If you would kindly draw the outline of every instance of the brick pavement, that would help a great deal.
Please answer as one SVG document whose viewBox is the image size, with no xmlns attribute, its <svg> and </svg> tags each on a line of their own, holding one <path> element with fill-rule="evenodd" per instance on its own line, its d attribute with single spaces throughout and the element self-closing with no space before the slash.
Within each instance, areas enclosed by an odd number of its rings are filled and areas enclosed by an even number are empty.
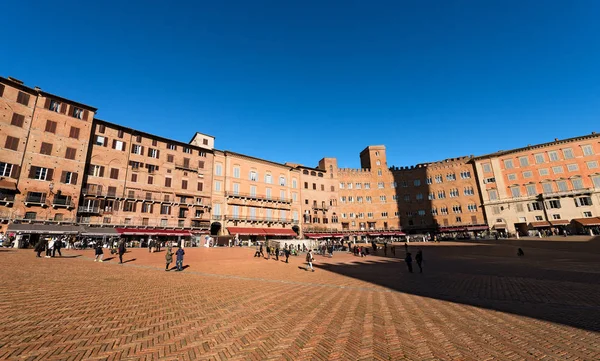
<svg viewBox="0 0 600 361">
<path fill-rule="evenodd" d="M 590 252 L 590 243 L 565 249 L 564 242 L 550 243 L 519 240 L 527 253 L 524 259 L 516 257 L 516 243 L 507 242 L 419 244 L 425 253 L 424 274 L 408 274 L 402 261 L 403 247 L 397 247 L 397 258 L 374 256 L 359 258 L 337 252 L 333 259 L 317 256 L 315 273 L 299 270 L 304 257 L 291 257 L 291 264 L 252 258 L 252 249 L 187 249 L 186 263 L 189 267 L 183 272 L 163 272 L 164 253 L 149 254 L 145 249 L 130 250 L 125 258 L 133 261 L 118 266 L 116 257 L 101 264 L 93 262 L 93 251 L 64 251 L 70 258 L 36 259 L 32 250 L 0 250 L 0 313 L 0 359 L 25 360 L 421 360 L 600 360 L 600 319 L 599 252 Z"/>
</svg>

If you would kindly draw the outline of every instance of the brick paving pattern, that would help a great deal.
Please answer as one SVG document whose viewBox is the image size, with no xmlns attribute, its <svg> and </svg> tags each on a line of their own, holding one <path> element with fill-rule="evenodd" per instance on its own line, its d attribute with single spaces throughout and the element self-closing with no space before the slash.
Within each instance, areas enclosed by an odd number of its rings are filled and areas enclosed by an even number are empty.
<svg viewBox="0 0 600 361">
<path fill-rule="evenodd" d="M 417 247 L 424 251 L 424 274 L 408 274 L 403 260 L 404 246 L 396 246 L 396 257 L 371 256 L 361 259 L 345 253 L 337 253 L 331 259 L 316 255 L 315 273 L 302 271 L 304 256 L 290 257 L 291 263 L 253 258 L 254 249 L 186 249 L 185 272 L 164 272 L 164 252 L 150 254 L 146 249 L 133 249 L 124 256 L 128 263 L 121 265 L 105 251 L 106 263 L 93 263 L 93 251 L 62 251 L 68 257 L 38 260 L 31 250 L 0 250 L 0 313 L 0 359 L 21 360 L 600 360 L 600 242 L 595 239 L 588 242 L 535 240 L 410 245 L 414 256 Z M 524 247 L 525 257 L 516 257 L 516 247 Z"/>
</svg>

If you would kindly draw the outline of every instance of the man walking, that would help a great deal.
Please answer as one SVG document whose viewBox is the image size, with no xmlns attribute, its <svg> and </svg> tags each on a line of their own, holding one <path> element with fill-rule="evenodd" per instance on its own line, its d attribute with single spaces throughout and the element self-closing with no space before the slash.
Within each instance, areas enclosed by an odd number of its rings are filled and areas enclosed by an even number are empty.
<svg viewBox="0 0 600 361">
<path fill-rule="evenodd" d="M 286 245 L 284 250 L 286 261 L 285 259 L 285 263 L 288 263 L 288 260 L 291 252 L 288 246 Z"/>
<path fill-rule="evenodd" d="M 118 263 L 123 264 L 123 256 L 125 253 L 126 252 L 125 241 L 124 239 L 121 239 L 118 246 L 118 253 L 120 262 Z"/>
<path fill-rule="evenodd" d="M 280 260 L 279 259 L 280 247 L 279 249 L 279 244 L 278 242 L 275 248 L 275 253 L 276 261 Z"/>
<path fill-rule="evenodd" d="M 407 252 L 406 255 L 405 261 L 409 271 L 409 273 L 413 273 L 412 264 L 412 256 L 410 252 Z"/>
<path fill-rule="evenodd" d="M 314 269 L 312 263 L 314 259 L 312 252 L 312 249 L 309 249 L 309 250 L 306 257 L 307 264 L 306 271 L 308 271 L 309 267 L 314 273 Z"/>
<path fill-rule="evenodd" d="M 171 264 L 172 262 L 173 254 L 171 246 L 169 246 L 171 245 L 167 246 L 166 257 L 166 266 L 165 271 L 169 271 L 170 262 Z"/>
<path fill-rule="evenodd" d="M 180 246 L 178 250 L 176 252 L 176 261 L 177 271 L 182 271 L 183 269 L 183 260 L 185 252 L 181 246 Z"/>
<path fill-rule="evenodd" d="M 422 266 L 423 258 L 422 251 L 420 250 L 418 250 L 417 255 L 416 253 L 415 259 L 420 270 L 420 273 L 422 273 Z"/>
<path fill-rule="evenodd" d="M 61 249 L 63 240 L 60 239 L 54 242 L 54 244 L 53 252 L 52 253 L 52 257 L 55 257 L 56 252 L 58 252 L 59 256 L 62 257 Z"/>
</svg>

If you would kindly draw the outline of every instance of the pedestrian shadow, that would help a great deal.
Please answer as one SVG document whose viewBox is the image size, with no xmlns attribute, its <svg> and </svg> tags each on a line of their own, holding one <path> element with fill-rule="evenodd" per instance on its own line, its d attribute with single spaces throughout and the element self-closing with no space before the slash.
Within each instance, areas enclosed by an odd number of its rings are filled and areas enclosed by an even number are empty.
<svg viewBox="0 0 600 361">
<path fill-rule="evenodd" d="M 105 261 L 109 261 L 116 258 L 114 257 L 109 257 L 102 260 L 104 261 L 107 262 Z"/>
<path fill-rule="evenodd" d="M 68 259 L 73 258 L 77 258 L 82 256 L 80 255 L 73 255 L 69 256 L 62 256 L 58 258 L 66 258 Z"/>
<path fill-rule="evenodd" d="M 134 258 L 132 259 L 124 260 L 123 263 L 125 263 L 132 262 L 136 260 L 136 258 Z"/>
<path fill-rule="evenodd" d="M 0 249 L 0 252 L 15 252 L 15 250 L 7 249 Z"/>
</svg>

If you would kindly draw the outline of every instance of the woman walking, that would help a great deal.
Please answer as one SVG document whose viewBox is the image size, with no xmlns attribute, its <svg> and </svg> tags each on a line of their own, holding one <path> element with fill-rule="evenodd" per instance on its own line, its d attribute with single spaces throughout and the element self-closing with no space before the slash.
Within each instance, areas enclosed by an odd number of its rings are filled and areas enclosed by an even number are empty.
<svg viewBox="0 0 600 361">
<path fill-rule="evenodd" d="M 169 267 L 171 262 L 172 264 L 173 256 L 172 248 L 173 247 L 169 246 L 167 248 L 165 259 L 166 257 L 166 266 L 165 271 L 169 271 Z"/>
<path fill-rule="evenodd" d="M 95 260 L 93 261 L 97 262 L 95 261 L 103 262 L 102 257 L 103 259 L 103 250 L 102 243 L 100 242 L 98 242 L 95 247 Z"/>
</svg>

